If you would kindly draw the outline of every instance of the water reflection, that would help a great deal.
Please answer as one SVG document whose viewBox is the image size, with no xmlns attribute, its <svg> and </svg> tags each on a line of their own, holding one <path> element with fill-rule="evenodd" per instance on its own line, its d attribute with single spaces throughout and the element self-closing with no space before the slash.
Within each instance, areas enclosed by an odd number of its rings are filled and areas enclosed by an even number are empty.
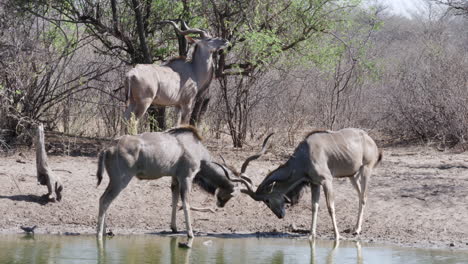
<svg viewBox="0 0 468 264">
<path fill-rule="evenodd" d="M 399 263 L 465 263 L 468 258 L 468 252 L 462 251 L 418 249 L 387 247 L 356 242 L 343 241 L 335 244 L 331 241 L 318 241 L 310 244 L 307 239 L 258 238 L 250 237 L 230 239 L 211 237 L 198 237 L 191 241 L 192 245 L 190 249 L 180 248 L 179 244 L 186 241 L 186 236 L 168 236 L 164 237 L 152 235 L 128 236 L 118 236 L 100 241 L 93 236 L 50 236 L 37 234 L 33 237 L 26 237 L 14 235 L 0 235 L 0 263 L 115 263 L 209 263 L 273 263 L 277 264 L 290 263 L 309 263 L 313 264 L 324 263 L 330 264 Z"/>
<path fill-rule="evenodd" d="M 158 263 L 185 264 L 190 262 L 191 248 L 193 244 L 193 239 L 189 239 L 185 243 L 183 238 L 174 236 L 161 238 L 154 237 L 147 237 L 143 236 L 143 238 L 129 236 L 122 238 L 109 238 L 101 240 L 96 239 L 97 257 L 97 263 L 102 264 L 115 262 L 115 260 L 125 263 Z"/>
<path fill-rule="evenodd" d="M 183 264 L 189 263 L 191 248 L 193 245 L 193 238 L 189 239 L 187 243 L 188 244 L 188 248 L 181 249 L 180 246 L 180 242 L 178 242 L 178 238 L 176 237 L 171 237 L 170 240 L 170 244 L 171 264 L 180 263 L 185 263 Z"/>
<path fill-rule="evenodd" d="M 333 241 L 333 245 L 330 249 L 329 253 L 327 255 L 325 264 L 334 264 L 335 262 L 335 254 L 336 256 L 340 243 L 340 241 Z M 354 242 L 348 242 L 348 244 L 354 244 L 354 245 L 356 249 L 356 261 L 355 263 L 359 264 L 363 264 L 362 249 L 361 244 L 358 240 Z M 316 244 L 317 242 L 315 240 L 310 242 L 311 254 L 311 259 L 310 263 L 313 264 L 322 263 L 321 261 L 317 262 L 316 254 Z M 342 263 L 340 262 L 336 262 L 337 263 Z"/>
</svg>

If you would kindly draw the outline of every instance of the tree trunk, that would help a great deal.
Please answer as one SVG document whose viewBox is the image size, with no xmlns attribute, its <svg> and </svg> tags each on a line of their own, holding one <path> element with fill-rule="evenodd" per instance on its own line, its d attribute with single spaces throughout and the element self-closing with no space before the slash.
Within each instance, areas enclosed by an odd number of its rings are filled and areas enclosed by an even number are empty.
<svg viewBox="0 0 468 264">
<path fill-rule="evenodd" d="M 145 32 L 145 27 L 143 21 L 142 12 L 141 14 L 140 4 L 138 0 L 132 0 L 133 8 L 134 8 L 135 16 L 137 24 L 137 30 L 139 38 L 141 52 L 143 53 L 143 62 L 148 64 L 152 64 L 152 59 L 150 55 L 146 41 Z"/>
</svg>

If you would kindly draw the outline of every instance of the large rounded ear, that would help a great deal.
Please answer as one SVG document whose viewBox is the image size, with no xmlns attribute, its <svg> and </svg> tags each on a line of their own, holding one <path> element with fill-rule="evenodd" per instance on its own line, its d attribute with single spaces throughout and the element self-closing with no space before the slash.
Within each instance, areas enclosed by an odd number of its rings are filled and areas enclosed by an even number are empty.
<svg viewBox="0 0 468 264">
<path fill-rule="evenodd" d="M 269 190 L 268 193 L 272 193 L 277 182 L 278 181 L 273 181 L 273 183 L 269 186 Z"/>
<path fill-rule="evenodd" d="M 242 188 L 243 190 L 243 185 L 240 183 L 238 183 L 234 188 L 233 192 L 231 194 L 232 196 L 236 196 L 240 193 L 241 193 Z"/>
<path fill-rule="evenodd" d="M 187 40 L 189 44 L 193 44 L 196 43 L 196 39 L 195 41 L 193 38 L 189 36 L 185 36 L 185 37 Z"/>
</svg>

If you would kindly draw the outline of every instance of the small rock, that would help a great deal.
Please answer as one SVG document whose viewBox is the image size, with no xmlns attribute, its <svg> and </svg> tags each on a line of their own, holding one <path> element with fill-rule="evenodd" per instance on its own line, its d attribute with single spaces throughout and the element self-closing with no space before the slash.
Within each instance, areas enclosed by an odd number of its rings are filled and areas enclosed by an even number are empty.
<svg viewBox="0 0 468 264">
<path fill-rule="evenodd" d="M 179 242 L 178 244 L 179 248 L 181 248 L 190 249 L 191 247 L 191 245 L 187 242 Z"/>
<path fill-rule="evenodd" d="M 115 235 L 112 230 L 109 229 L 109 230 L 110 231 L 105 234 L 109 237 L 114 237 Z"/>
<path fill-rule="evenodd" d="M 213 243 L 213 241 L 211 240 L 207 240 L 209 241 L 205 241 L 204 240 L 203 245 L 207 246 L 211 246 Z"/>
<path fill-rule="evenodd" d="M 450 247 L 454 247 L 455 245 L 453 242 L 449 244 Z"/>
</svg>

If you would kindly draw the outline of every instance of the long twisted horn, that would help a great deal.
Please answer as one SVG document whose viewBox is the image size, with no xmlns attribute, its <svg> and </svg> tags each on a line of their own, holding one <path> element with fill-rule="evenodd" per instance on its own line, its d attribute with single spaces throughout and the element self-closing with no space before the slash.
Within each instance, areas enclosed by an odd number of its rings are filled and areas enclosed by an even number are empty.
<svg viewBox="0 0 468 264">
<path fill-rule="evenodd" d="M 251 179 L 241 173 L 240 175 L 237 175 L 241 178 L 250 183 L 250 185 L 253 185 L 253 183 Z M 224 167 L 223 170 L 227 165 L 227 164 L 223 156 L 221 154 L 219 155 L 221 159 L 223 162 Z M 227 174 L 228 179 L 232 180 L 231 177 L 230 179 L 228 175 Z M 218 164 L 215 161 L 215 163 L 220 166 L 222 165 Z M 237 172 L 235 172 L 235 174 L 240 174 Z"/>
<path fill-rule="evenodd" d="M 189 28 L 183 20 L 182 22 L 187 29 L 188 30 L 181 30 L 177 24 L 174 21 L 170 20 L 165 20 L 157 22 L 157 24 L 171 24 L 174 28 L 176 30 L 177 34 L 185 36 L 185 35 L 193 33 L 194 34 L 199 34 L 202 38 L 206 38 L 210 36 L 209 35 L 206 31 L 200 29 L 194 28 Z"/>
<path fill-rule="evenodd" d="M 262 148 L 258 153 L 247 158 L 243 164 L 242 165 L 241 170 L 241 174 L 244 174 L 250 161 L 258 159 L 261 156 L 266 152 L 267 148 L 268 148 L 267 143 L 269 139 L 274 133 L 270 133 L 265 139 L 263 143 Z"/>
<path fill-rule="evenodd" d="M 234 179 L 230 177 L 228 172 L 225 166 L 216 162 L 212 162 L 215 164 L 221 167 L 225 174 L 225 175 L 230 181 L 235 182 L 239 182 L 243 184 L 244 184 L 247 189 L 241 189 L 240 191 L 243 193 L 247 194 L 253 198 L 255 200 L 261 200 L 256 194 L 254 190 L 253 189 L 250 179 L 247 180 L 243 178 L 244 177 L 238 179 Z"/>
</svg>

